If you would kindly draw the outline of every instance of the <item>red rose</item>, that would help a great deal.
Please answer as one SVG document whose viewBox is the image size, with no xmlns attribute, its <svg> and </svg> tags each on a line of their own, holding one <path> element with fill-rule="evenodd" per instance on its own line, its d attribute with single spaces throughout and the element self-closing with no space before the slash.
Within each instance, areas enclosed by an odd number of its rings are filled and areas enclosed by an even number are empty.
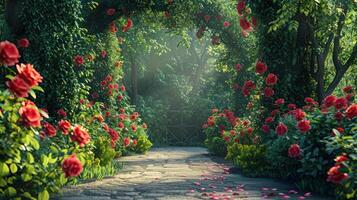
<svg viewBox="0 0 357 200">
<path fill-rule="evenodd" d="M 223 23 L 224 28 L 225 27 L 226 28 L 230 26 L 230 22 L 226 21 Z"/>
<path fill-rule="evenodd" d="M 281 112 L 280 111 L 279 109 L 274 109 L 276 110 L 271 111 L 270 115 L 273 117 L 274 117 Z"/>
<path fill-rule="evenodd" d="M 136 132 L 137 128 L 136 125 L 131 125 L 131 128 L 133 132 Z"/>
<path fill-rule="evenodd" d="M 293 111 L 294 117 L 297 121 L 299 121 L 305 118 L 306 117 L 306 113 L 301 109 L 297 109 Z"/>
<path fill-rule="evenodd" d="M 297 144 L 293 144 L 289 147 L 288 152 L 288 156 L 292 158 L 299 158 L 300 156 L 301 150 L 299 145 Z"/>
<path fill-rule="evenodd" d="M 269 87 L 267 87 L 264 89 L 264 93 L 265 97 L 269 97 L 268 98 L 274 95 L 274 93 L 275 93 L 273 89 Z"/>
<path fill-rule="evenodd" d="M 246 4 L 245 0 L 242 0 L 238 2 L 237 7 L 237 11 L 239 16 L 242 16 L 243 15 L 243 11 L 245 8 Z"/>
<path fill-rule="evenodd" d="M 20 58 L 19 52 L 17 48 L 14 44 L 7 41 L 4 41 L 0 42 L 0 64 L 10 66 L 12 66 L 18 63 L 18 59 Z"/>
<path fill-rule="evenodd" d="M 62 120 L 58 122 L 58 126 L 61 131 L 62 131 L 64 135 L 67 135 L 69 131 L 69 130 L 71 127 L 71 123 L 69 121 L 65 120 Z"/>
<path fill-rule="evenodd" d="M 20 64 L 22 65 L 17 65 L 18 76 L 24 80 L 29 86 L 29 87 L 33 87 L 38 85 L 38 84 L 42 82 L 43 77 L 33 68 L 33 65 L 29 64 Z"/>
<path fill-rule="evenodd" d="M 248 129 L 247 127 L 247 132 L 249 135 L 253 133 L 254 129 L 250 127 Z"/>
<path fill-rule="evenodd" d="M 109 31 L 112 33 L 117 33 L 118 32 L 118 28 L 116 26 L 114 22 L 112 22 L 109 26 Z"/>
<path fill-rule="evenodd" d="M 347 99 L 343 97 L 337 99 L 336 100 L 334 105 L 337 110 L 343 109 L 347 107 Z"/>
<path fill-rule="evenodd" d="M 81 126 L 77 125 L 73 128 L 73 135 L 71 136 L 71 140 L 77 142 L 81 148 L 82 147 L 83 147 L 90 142 L 90 137 L 88 133 L 86 132 L 88 131 Z"/>
<path fill-rule="evenodd" d="M 130 120 L 135 121 L 138 117 L 138 115 L 133 114 L 130 116 Z"/>
<path fill-rule="evenodd" d="M 143 123 L 142 128 L 147 129 L 147 124 L 145 123 Z"/>
<path fill-rule="evenodd" d="M 169 18 L 170 17 L 170 13 L 168 11 L 164 11 L 163 13 L 166 18 Z"/>
<path fill-rule="evenodd" d="M 22 107 L 19 109 L 19 113 L 25 126 L 32 127 L 40 127 L 42 118 L 37 108 L 34 103 L 30 101 L 25 101 L 27 102 L 24 102 Z"/>
<path fill-rule="evenodd" d="M 265 123 L 270 123 L 275 119 L 272 117 L 268 117 L 265 119 Z"/>
<path fill-rule="evenodd" d="M 211 16 L 209 15 L 205 15 L 204 17 L 204 21 L 205 19 L 206 23 L 210 21 L 209 20 L 211 19 Z"/>
<path fill-rule="evenodd" d="M 121 121 L 125 120 L 126 116 L 125 114 L 119 114 L 119 118 Z"/>
<path fill-rule="evenodd" d="M 102 123 L 104 120 L 104 119 L 102 115 L 96 115 L 95 118 L 98 122 Z"/>
<path fill-rule="evenodd" d="M 124 128 L 124 123 L 123 122 L 119 122 L 118 125 L 119 128 L 122 129 Z"/>
<path fill-rule="evenodd" d="M 268 69 L 266 64 L 264 62 L 258 61 L 256 64 L 256 73 L 260 74 L 260 75 L 264 74 L 267 70 Z"/>
<path fill-rule="evenodd" d="M 352 104 L 346 109 L 345 114 L 346 112 L 346 117 L 349 119 L 351 119 L 357 116 L 357 104 Z"/>
<path fill-rule="evenodd" d="M 108 132 L 110 136 L 112 141 L 115 142 L 119 139 L 119 135 L 118 132 L 117 132 L 113 129 L 110 128 Z"/>
<path fill-rule="evenodd" d="M 285 134 L 288 130 L 288 128 L 284 123 L 280 122 L 278 126 L 276 127 L 275 131 L 278 136 L 281 136 Z"/>
<path fill-rule="evenodd" d="M 306 120 L 302 120 L 298 122 L 297 127 L 302 133 L 306 133 L 307 132 L 311 129 L 310 122 L 311 121 Z"/>
<path fill-rule="evenodd" d="M 78 65 L 83 65 L 84 64 L 84 60 L 83 56 L 78 55 L 74 57 L 74 62 Z"/>
<path fill-rule="evenodd" d="M 270 131 L 270 129 L 268 125 L 264 124 L 264 126 L 263 124 L 261 128 L 264 133 L 269 133 Z"/>
<path fill-rule="evenodd" d="M 324 100 L 324 105 L 328 108 L 334 105 L 337 98 L 333 95 L 331 95 L 327 96 Z"/>
<path fill-rule="evenodd" d="M 122 95 L 118 95 L 117 99 L 119 102 L 123 100 L 123 96 Z"/>
<path fill-rule="evenodd" d="M 280 98 L 275 101 L 275 105 L 283 105 L 285 102 L 286 101 L 282 98 Z"/>
<path fill-rule="evenodd" d="M 18 46 L 22 47 L 23 48 L 28 48 L 30 44 L 29 40 L 27 38 L 23 38 L 17 41 Z"/>
<path fill-rule="evenodd" d="M 337 164 L 338 162 L 338 164 L 349 160 L 348 157 L 347 157 L 344 155 L 339 155 L 341 156 L 337 156 L 334 160 Z"/>
<path fill-rule="evenodd" d="M 235 67 L 236 71 L 240 71 L 242 68 L 241 64 L 236 64 Z"/>
<path fill-rule="evenodd" d="M 103 129 L 107 132 L 109 131 L 109 126 L 105 123 L 102 124 Z"/>
<path fill-rule="evenodd" d="M 343 92 L 347 93 L 351 93 L 353 91 L 353 87 L 351 86 L 347 86 L 343 88 Z"/>
<path fill-rule="evenodd" d="M 348 179 L 348 177 L 349 177 L 347 173 L 342 173 L 339 171 L 341 167 L 340 165 L 336 165 L 338 166 L 333 166 L 333 167 L 329 169 L 328 174 L 327 172 L 328 176 L 327 181 L 337 184 L 338 184 L 342 181 L 346 179 Z"/>
<path fill-rule="evenodd" d="M 53 137 L 55 136 L 57 131 L 55 127 L 49 123 L 45 122 L 43 126 L 44 130 L 44 131 L 48 137 Z"/>
<path fill-rule="evenodd" d="M 130 18 L 128 19 L 127 20 L 126 25 L 122 27 L 122 32 L 125 32 L 132 28 L 133 24 L 133 22 Z"/>
<path fill-rule="evenodd" d="M 57 113 L 59 116 L 66 117 L 67 115 L 66 111 L 62 108 L 58 110 Z"/>
<path fill-rule="evenodd" d="M 230 134 L 231 136 L 235 136 L 236 133 L 235 130 L 230 130 Z"/>
<path fill-rule="evenodd" d="M 255 83 L 251 80 L 247 80 L 249 81 L 245 81 L 243 87 L 244 88 L 245 88 L 249 90 L 255 89 L 256 87 Z"/>
<path fill-rule="evenodd" d="M 242 29 L 246 31 L 246 30 L 250 30 L 251 29 L 251 25 L 249 21 L 245 18 L 240 18 L 240 25 Z"/>
<path fill-rule="evenodd" d="M 318 103 L 313 99 L 310 97 L 308 97 L 304 99 L 304 101 L 306 104 L 310 104 L 314 105 Z"/>
<path fill-rule="evenodd" d="M 14 78 L 9 81 L 6 82 L 6 84 L 11 92 L 18 97 L 28 97 L 28 93 L 30 89 L 30 86 L 26 83 L 27 82 L 18 76 L 15 76 Z"/>
<path fill-rule="evenodd" d="M 125 114 L 125 108 L 121 108 L 120 107 L 119 112 L 123 114 L 124 112 Z"/>
<path fill-rule="evenodd" d="M 298 107 L 294 104 L 288 104 L 288 107 L 290 110 L 294 110 Z"/>
<path fill-rule="evenodd" d="M 130 145 L 130 138 L 126 137 L 124 139 L 124 147 L 126 147 Z"/>
<path fill-rule="evenodd" d="M 220 44 L 220 40 L 219 36 L 212 36 L 211 41 L 212 45 L 219 45 Z"/>
<path fill-rule="evenodd" d="M 74 154 L 69 157 L 64 159 L 64 160 L 61 167 L 62 167 L 63 172 L 64 172 L 66 177 L 75 177 L 80 175 L 83 170 L 83 168 L 82 164 L 78 158 L 77 158 L 75 154 Z"/>
<path fill-rule="evenodd" d="M 339 112 L 336 112 L 336 114 L 334 116 L 337 121 L 341 121 L 342 120 L 344 116 L 343 117 L 343 113 Z"/>
<path fill-rule="evenodd" d="M 99 94 L 96 92 L 95 92 L 91 95 L 93 99 L 95 99 L 99 97 Z"/>
<path fill-rule="evenodd" d="M 108 9 L 106 11 L 106 15 L 111 16 L 115 14 L 116 10 L 113 8 Z"/>
<path fill-rule="evenodd" d="M 278 79 L 276 75 L 272 73 L 271 73 L 269 74 L 268 74 L 265 80 L 266 84 L 270 86 L 273 85 L 275 85 L 277 83 Z"/>
<path fill-rule="evenodd" d="M 135 138 L 133 141 L 133 146 L 136 146 L 137 144 L 137 140 Z"/>
<path fill-rule="evenodd" d="M 106 58 L 107 54 L 108 53 L 104 50 L 102 50 L 101 53 L 102 58 Z"/>
<path fill-rule="evenodd" d="M 124 92 L 126 91 L 126 89 L 124 85 L 121 86 L 121 91 Z"/>
</svg>

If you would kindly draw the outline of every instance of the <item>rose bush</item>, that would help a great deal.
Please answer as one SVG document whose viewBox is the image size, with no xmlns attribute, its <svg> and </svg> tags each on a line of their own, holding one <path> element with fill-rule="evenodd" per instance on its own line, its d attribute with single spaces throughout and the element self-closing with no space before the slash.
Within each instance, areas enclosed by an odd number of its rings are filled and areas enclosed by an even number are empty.
<svg viewBox="0 0 357 200">
<path fill-rule="evenodd" d="M 341 96 L 328 95 L 320 104 L 310 97 L 305 98 L 305 104 L 301 109 L 292 102 L 287 102 L 281 98 L 275 97 L 273 86 L 277 85 L 279 79 L 275 74 L 267 72 L 268 68 L 263 61 L 258 61 L 252 71 L 257 75 L 256 79 L 245 81 L 244 86 L 238 87 L 247 99 L 247 118 L 252 119 L 249 125 L 242 129 L 239 122 L 223 131 L 219 128 L 220 122 L 216 122 L 217 115 L 211 116 L 205 125 L 205 131 L 210 130 L 206 140 L 213 136 L 229 149 L 226 159 L 232 160 L 242 172 L 248 175 L 286 178 L 295 180 L 301 189 L 311 190 L 323 193 L 332 193 L 331 188 L 336 188 L 336 196 L 341 199 L 354 199 L 356 194 L 351 188 L 355 186 L 355 153 L 346 145 L 349 140 L 353 147 L 352 138 L 356 137 L 357 130 L 355 126 L 357 119 L 354 89 L 349 86 L 345 87 Z M 261 105 L 267 105 L 274 110 L 267 110 Z M 249 141 L 241 137 L 250 135 Z M 347 158 L 340 162 L 334 160 L 339 160 Z M 262 163 L 257 165 L 254 161 Z M 346 157 L 340 157 L 341 153 Z M 252 160 L 243 159 L 248 157 Z"/>
</svg>

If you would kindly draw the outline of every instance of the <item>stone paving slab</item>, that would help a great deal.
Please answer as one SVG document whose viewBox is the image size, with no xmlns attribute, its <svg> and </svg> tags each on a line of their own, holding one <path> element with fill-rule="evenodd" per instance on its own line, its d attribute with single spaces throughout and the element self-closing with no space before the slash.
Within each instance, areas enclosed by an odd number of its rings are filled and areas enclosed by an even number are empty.
<svg viewBox="0 0 357 200">
<path fill-rule="evenodd" d="M 118 160 L 124 163 L 124 169 L 118 174 L 112 177 L 101 180 L 68 187 L 62 190 L 60 194 L 56 194 L 52 199 L 69 200 L 109 200 L 113 199 L 132 200 L 144 200 L 148 199 L 159 200 L 187 200 L 210 199 L 244 199 L 248 200 L 269 199 L 285 199 L 283 198 L 297 199 L 306 193 L 300 191 L 299 194 L 290 194 L 288 191 L 295 188 L 287 183 L 270 179 L 258 178 L 250 178 L 237 174 L 229 174 L 228 171 L 230 164 L 222 159 L 209 157 L 206 149 L 195 147 L 168 147 L 166 148 L 155 148 L 145 155 L 139 155 L 124 157 Z M 303 198 L 313 200 L 327 200 L 327 198 L 314 195 Z M 269 194 L 269 197 L 264 197 L 264 194 Z"/>
</svg>

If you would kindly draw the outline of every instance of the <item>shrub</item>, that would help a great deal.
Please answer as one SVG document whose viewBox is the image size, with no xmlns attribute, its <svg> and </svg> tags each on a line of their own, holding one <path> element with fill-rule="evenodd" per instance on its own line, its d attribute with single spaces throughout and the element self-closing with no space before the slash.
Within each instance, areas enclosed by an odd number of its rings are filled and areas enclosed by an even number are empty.
<svg viewBox="0 0 357 200">
<path fill-rule="evenodd" d="M 225 140 L 221 137 L 224 135 L 225 130 L 232 130 L 235 125 L 236 125 L 237 119 L 232 111 L 228 110 L 224 110 L 223 112 L 219 112 L 218 109 L 212 109 L 212 115 L 208 118 L 207 122 L 203 125 L 204 132 L 206 136 L 205 144 L 209 151 L 214 154 L 217 155 L 225 157 L 224 156 L 226 155 L 227 147 Z M 231 138 L 226 138 L 227 141 Z"/>
<path fill-rule="evenodd" d="M 151 142 L 146 135 L 142 134 L 140 134 L 137 139 L 137 143 L 136 145 L 132 147 L 134 152 L 137 153 L 145 153 L 152 147 L 152 143 Z"/>
<path fill-rule="evenodd" d="M 342 182 L 335 183 L 336 187 L 336 194 L 339 199 L 356 199 L 357 193 L 355 189 L 357 185 L 357 170 L 356 172 L 357 164 L 357 158 L 356 154 L 357 144 L 357 134 L 351 135 L 346 136 L 341 134 L 336 130 L 335 131 L 336 136 L 325 140 L 327 148 L 327 152 L 332 155 L 338 155 L 335 159 L 335 166 L 340 166 L 340 173 L 344 173 L 347 174 L 347 179 L 340 181 Z M 357 127 L 355 123 L 352 127 L 352 131 L 357 131 Z M 329 173 L 331 169 L 329 169 Z"/>
<path fill-rule="evenodd" d="M 266 149 L 266 147 L 262 145 L 250 145 L 238 144 L 234 144 L 229 147 L 228 148 L 228 157 L 226 158 L 232 159 L 234 164 L 241 170 L 244 175 L 249 176 L 261 176 L 266 174 L 268 164 L 265 157 Z"/>
</svg>

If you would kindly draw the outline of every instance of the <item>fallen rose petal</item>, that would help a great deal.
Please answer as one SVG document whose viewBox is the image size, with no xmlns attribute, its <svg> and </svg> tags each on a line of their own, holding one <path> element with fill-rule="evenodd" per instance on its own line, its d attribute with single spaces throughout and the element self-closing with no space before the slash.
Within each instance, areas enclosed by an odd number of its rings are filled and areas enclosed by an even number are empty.
<svg viewBox="0 0 357 200">
<path fill-rule="evenodd" d="M 308 192 L 303 195 L 306 197 L 307 197 L 311 196 L 311 192 Z"/>
</svg>

